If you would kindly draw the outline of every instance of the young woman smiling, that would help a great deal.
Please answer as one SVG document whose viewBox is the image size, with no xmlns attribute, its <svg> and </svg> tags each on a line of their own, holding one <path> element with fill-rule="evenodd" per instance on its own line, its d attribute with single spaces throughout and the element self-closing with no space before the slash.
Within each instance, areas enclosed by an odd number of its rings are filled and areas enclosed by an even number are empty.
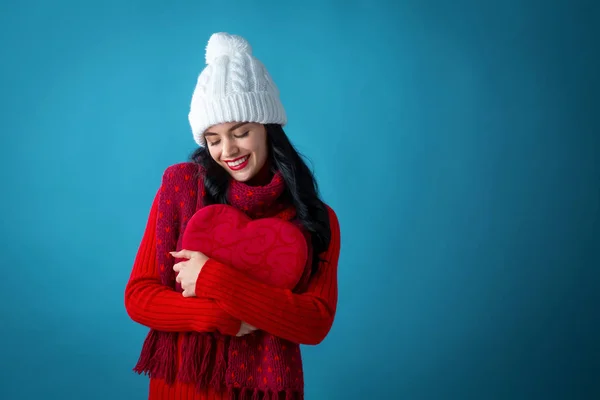
<svg viewBox="0 0 600 400">
<path fill-rule="evenodd" d="M 340 228 L 335 212 L 320 199 L 314 177 L 285 134 L 286 115 L 276 87 L 262 63 L 252 55 L 251 47 L 243 37 L 219 32 L 211 36 L 206 49 L 206 67 L 199 75 L 188 116 L 197 147 L 190 161 L 169 166 L 164 172 L 160 186 L 152 204 L 146 227 L 125 292 L 125 306 L 132 320 L 150 328 L 134 371 L 150 375 L 149 400 L 236 399 L 302 399 L 304 395 L 303 369 L 300 345 L 316 345 L 326 337 L 333 323 L 337 305 L 337 267 L 340 250 Z"/>
</svg>

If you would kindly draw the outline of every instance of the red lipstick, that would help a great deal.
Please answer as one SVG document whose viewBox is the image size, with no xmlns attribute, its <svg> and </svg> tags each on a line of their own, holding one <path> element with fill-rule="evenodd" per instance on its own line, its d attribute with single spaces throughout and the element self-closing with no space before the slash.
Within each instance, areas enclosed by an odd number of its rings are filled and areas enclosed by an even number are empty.
<svg viewBox="0 0 600 400">
<path fill-rule="evenodd" d="M 248 165 L 250 156 L 249 155 L 247 156 L 240 157 L 238 158 L 230 161 L 226 161 L 227 166 L 233 171 L 237 171 L 243 169 Z M 244 162 L 238 165 L 233 166 L 230 164 L 245 158 L 246 159 Z"/>
</svg>

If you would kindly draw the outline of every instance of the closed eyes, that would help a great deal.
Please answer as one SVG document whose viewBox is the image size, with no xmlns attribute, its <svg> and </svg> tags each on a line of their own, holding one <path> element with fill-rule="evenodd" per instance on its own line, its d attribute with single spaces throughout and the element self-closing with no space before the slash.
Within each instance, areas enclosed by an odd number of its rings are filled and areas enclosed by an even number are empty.
<svg viewBox="0 0 600 400">
<path fill-rule="evenodd" d="M 246 131 L 245 133 L 238 135 L 232 135 L 236 138 L 240 139 L 248 136 L 249 135 L 249 131 Z M 220 140 L 215 140 L 217 141 L 207 141 L 209 142 L 209 146 L 214 146 L 219 144 L 220 142 Z"/>
</svg>

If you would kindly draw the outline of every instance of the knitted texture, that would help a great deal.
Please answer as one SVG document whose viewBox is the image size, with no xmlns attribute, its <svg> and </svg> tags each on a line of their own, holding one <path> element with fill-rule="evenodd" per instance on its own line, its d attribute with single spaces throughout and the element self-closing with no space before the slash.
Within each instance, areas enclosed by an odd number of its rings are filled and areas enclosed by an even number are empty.
<svg viewBox="0 0 600 400">
<path fill-rule="evenodd" d="M 242 320 L 288 342 L 309 345 L 318 344 L 325 338 L 331 327 L 336 312 L 338 291 L 337 276 L 340 247 L 340 227 L 335 212 L 328 206 L 328 211 L 331 230 L 331 241 L 327 250 L 319 255 L 321 261 L 317 272 L 312 274 L 306 290 L 294 292 L 266 285 L 230 266 L 211 259 L 202 268 L 198 281 L 195 297 L 186 298 L 171 288 L 162 284 L 158 258 L 157 225 L 166 215 L 158 212 L 162 189 L 154 197 L 124 295 L 126 311 L 133 321 L 154 331 L 167 332 L 177 332 L 178 344 L 176 352 L 179 366 L 181 362 L 180 348 L 188 332 L 217 332 L 230 336 L 236 336 Z M 230 397 L 227 389 L 214 389 L 209 385 L 203 390 L 198 390 L 196 383 L 185 383 L 179 380 L 167 384 L 166 380 L 150 375 L 149 400 L 223 400 Z M 168 182 L 171 173 L 188 168 L 176 165 L 165 170 L 163 181 Z M 182 181 L 195 179 L 194 172 L 173 174 Z M 172 258 L 163 268 L 172 267 Z M 285 394 L 279 393 L 279 399 L 285 398 Z"/>
<path fill-rule="evenodd" d="M 205 142 L 203 134 L 210 126 L 227 122 L 252 122 L 265 124 L 272 123 L 284 125 L 288 122 L 285 110 L 281 102 L 279 91 L 262 62 L 253 56 L 252 49 L 247 40 L 239 36 L 225 33 L 216 33 L 211 36 L 206 47 L 205 57 L 207 66 L 202 70 L 197 79 L 196 86 L 193 93 L 188 116 L 194 139 L 198 145 L 204 146 Z"/>
<path fill-rule="evenodd" d="M 215 205 L 203 208 L 202 198 L 204 194 L 203 177 L 195 164 L 187 163 L 172 167 L 166 171 L 159 196 L 156 236 L 158 265 L 162 284 L 181 292 L 172 267 L 175 262 L 168 253 L 174 249 L 182 250 L 184 240 L 192 246 L 204 246 L 207 256 L 216 255 L 214 261 L 255 271 L 254 276 L 270 277 L 268 284 L 296 290 L 306 289 L 310 272 L 310 248 L 307 234 L 287 220 L 294 218 L 294 210 L 281 198 L 286 186 L 278 173 L 269 184 L 261 187 L 251 187 L 233 180 L 228 192 L 231 206 Z M 283 394 L 287 400 L 303 398 L 303 379 L 301 358 L 298 345 L 261 331 L 240 338 L 223 335 L 218 332 L 208 333 L 186 332 L 182 336 L 176 332 L 163 332 L 152 329 L 145 342 L 135 371 L 148 373 L 152 378 L 163 378 L 169 385 L 177 381 L 195 384 L 198 390 L 205 390 L 209 384 L 217 391 L 226 389 L 231 399 Z M 261 224 L 271 227 L 271 239 L 283 246 L 283 252 L 272 258 L 258 257 L 253 262 L 246 257 L 245 264 L 239 261 L 240 239 L 248 240 L 246 246 L 257 239 L 243 230 L 260 228 Z M 212 244 L 219 242 L 218 250 L 223 248 L 228 239 L 211 240 L 203 245 L 197 241 L 203 236 L 199 232 L 207 223 L 218 230 L 226 224 L 230 226 L 229 234 L 236 222 L 244 227 L 238 237 L 237 252 L 218 252 Z M 265 271 L 283 266 L 292 267 L 278 275 L 265 275 Z M 249 220 L 264 216 L 263 222 Z M 218 216 L 227 218 L 216 224 Z M 180 355 L 177 349 L 180 340 Z M 203 283 L 199 276 L 198 285 Z"/>
<path fill-rule="evenodd" d="M 281 218 L 262 218 L 253 220 L 241 211 L 231 206 L 218 204 L 203 207 L 192 216 L 183 234 L 182 247 L 187 250 L 198 251 L 215 260 L 233 266 L 250 277 L 271 286 L 293 290 L 303 275 L 307 261 L 308 248 L 306 238 L 297 226 Z"/>
</svg>

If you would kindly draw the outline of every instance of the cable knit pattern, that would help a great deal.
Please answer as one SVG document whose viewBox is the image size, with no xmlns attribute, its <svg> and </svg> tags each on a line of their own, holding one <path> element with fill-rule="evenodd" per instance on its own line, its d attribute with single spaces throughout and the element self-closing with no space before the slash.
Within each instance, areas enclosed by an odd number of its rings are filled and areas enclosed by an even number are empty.
<svg viewBox="0 0 600 400">
<path fill-rule="evenodd" d="M 191 102 L 188 116 L 194 139 L 198 145 L 205 146 L 203 132 L 212 125 L 228 122 L 252 122 L 265 124 L 270 123 L 285 125 L 287 121 L 287 115 L 281 102 L 279 90 L 262 62 L 253 56 L 250 44 L 242 37 L 225 33 L 215 33 L 210 38 L 206 48 L 206 66 L 198 76 Z"/>
<path fill-rule="evenodd" d="M 218 204 L 203 207 L 192 216 L 183 234 L 182 247 L 187 250 L 198 251 L 213 259 L 232 266 L 258 281 L 277 287 L 293 290 L 298 284 L 304 273 L 308 259 L 307 238 L 298 226 L 280 218 L 262 218 L 253 220 L 241 211 L 231 206 Z M 247 192 L 246 197 L 253 192 Z"/>
<path fill-rule="evenodd" d="M 185 387 L 197 387 L 192 397 L 176 397 L 174 392 L 163 398 L 204 398 L 226 392 L 230 398 L 249 399 L 265 395 L 276 395 L 291 399 L 303 398 L 303 382 L 300 350 L 297 343 L 318 343 L 327 333 L 333 320 L 337 295 L 336 275 L 339 252 L 339 229 L 335 215 L 331 210 L 332 243 L 317 274 L 308 282 L 309 272 L 303 276 L 303 282 L 293 295 L 289 289 L 274 287 L 253 279 L 231 266 L 212 259 L 207 262 L 198 280 L 197 297 L 187 299 L 168 287 L 174 285 L 174 275 L 169 273 L 175 261 L 165 254 L 176 246 L 179 250 L 182 235 L 192 215 L 201 203 L 202 187 L 195 164 L 185 163 L 170 167 L 165 172 L 162 185 L 152 210 L 144 241 L 155 231 L 156 263 L 152 263 L 145 250 L 147 243 L 142 242 L 126 294 L 126 306 L 132 318 L 152 328 L 144 347 L 136 371 L 149 373 L 153 383 L 151 387 L 186 393 Z M 258 188 L 235 184 L 230 191 L 231 204 L 244 209 L 252 215 L 266 213 L 264 201 L 247 201 L 258 194 L 263 196 L 281 191 L 282 178 L 276 177 L 270 185 Z M 192 331 L 208 333 L 203 338 L 224 336 L 207 354 L 213 355 L 192 361 L 193 369 L 184 374 L 184 364 L 191 361 L 185 357 L 184 343 Z M 258 327 L 262 330 L 242 338 L 231 337 L 239 330 L 240 319 Z M 191 314 L 185 311 L 193 303 L 210 310 L 191 315 L 188 322 L 179 315 Z M 208 387 L 209 381 L 189 382 L 202 370 L 211 372 L 212 387 Z M 266 206 L 284 218 L 292 218 L 288 208 L 279 206 L 275 208 Z M 202 340 L 196 343 L 195 350 L 207 350 L 208 341 Z M 176 360 L 173 368 L 158 360 L 163 358 Z M 160 343 L 156 340 L 159 333 L 171 340 Z M 220 379 L 224 380 L 226 388 L 214 383 Z M 227 347 L 225 357 L 218 356 Z M 175 307 L 169 312 L 170 301 Z M 223 378 L 217 372 L 223 370 Z"/>
</svg>

